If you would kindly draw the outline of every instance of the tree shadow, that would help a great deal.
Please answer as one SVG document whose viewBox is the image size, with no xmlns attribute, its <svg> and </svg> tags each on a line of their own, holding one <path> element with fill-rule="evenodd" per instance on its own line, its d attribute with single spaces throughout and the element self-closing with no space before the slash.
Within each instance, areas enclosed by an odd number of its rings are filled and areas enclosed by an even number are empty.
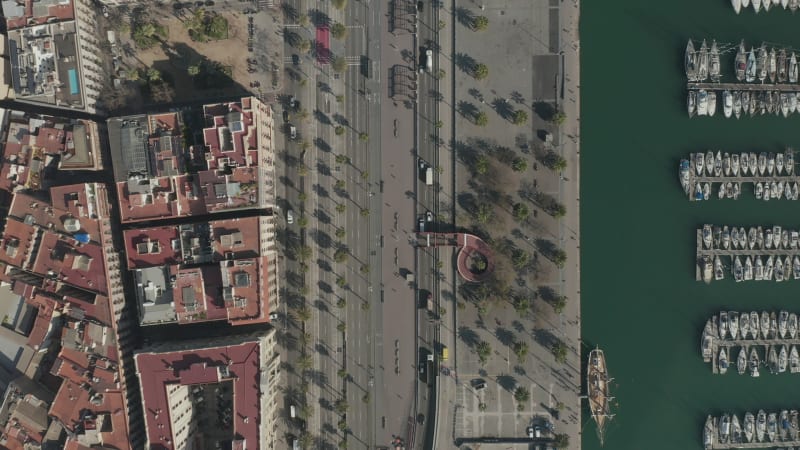
<svg viewBox="0 0 800 450">
<path fill-rule="evenodd" d="M 326 125 L 332 125 L 333 123 L 330 118 L 326 114 L 319 110 L 314 110 L 314 116 L 321 124 Z"/>
<path fill-rule="evenodd" d="M 328 306 L 326 302 L 320 299 L 316 299 L 314 302 L 314 306 L 322 313 L 326 313 L 330 312 Z"/>
<path fill-rule="evenodd" d="M 543 120 L 548 122 L 552 120 L 556 113 L 557 112 L 555 107 L 552 103 L 548 102 L 542 102 L 540 101 L 533 104 L 533 111 Z"/>
<path fill-rule="evenodd" d="M 332 238 L 325 232 L 321 231 L 317 231 L 311 233 L 313 239 L 320 249 L 328 249 L 332 248 L 333 242 Z"/>
<path fill-rule="evenodd" d="M 517 381 L 515 377 L 508 375 L 505 374 L 497 376 L 497 382 L 500 387 L 509 392 L 513 392 L 517 385 Z"/>
<path fill-rule="evenodd" d="M 500 116 L 504 119 L 510 121 L 513 115 L 514 110 L 510 103 L 505 100 L 507 99 L 499 98 L 495 98 L 492 102 L 492 107 L 496 112 Z"/>
<path fill-rule="evenodd" d="M 458 23 L 471 30 L 474 26 L 475 15 L 471 11 L 466 8 L 462 7 L 457 7 L 454 12 Z"/>
<path fill-rule="evenodd" d="M 472 76 L 477 65 L 477 61 L 472 57 L 464 53 L 456 53 L 453 59 L 456 66 L 463 72 L 471 76 Z"/>
<path fill-rule="evenodd" d="M 332 23 L 331 19 L 327 14 L 320 10 L 316 9 L 312 9 L 309 14 L 310 20 L 312 24 L 316 27 L 329 27 Z"/>
<path fill-rule="evenodd" d="M 430 97 L 436 101 L 436 102 L 440 102 L 444 100 L 444 95 L 440 92 L 439 91 L 434 89 L 430 89 L 428 93 Z"/>
<path fill-rule="evenodd" d="M 332 271 L 332 267 L 328 261 L 324 259 L 320 258 L 317 261 L 317 265 L 320 270 L 326 272 L 330 272 Z"/>
<path fill-rule="evenodd" d="M 319 344 L 316 344 L 315 349 L 317 353 L 323 356 L 330 356 L 330 354 L 326 346 L 321 343 L 317 343 Z"/>
<path fill-rule="evenodd" d="M 312 187 L 312 191 L 319 197 L 321 198 L 325 198 L 329 197 L 329 192 L 322 186 L 318 184 L 314 184 Z"/>
<path fill-rule="evenodd" d="M 468 101 L 460 100 L 457 105 L 457 110 L 460 115 L 473 123 L 474 121 L 480 111 L 475 105 Z"/>
<path fill-rule="evenodd" d="M 502 327 L 497 327 L 495 331 L 495 336 L 500 343 L 506 346 L 511 346 L 514 342 L 514 334 L 506 328 Z"/>
<path fill-rule="evenodd" d="M 318 137 L 313 140 L 315 146 L 321 151 L 326 152 L 326 153 L 331 151 L 332 149 L 330 145 L 324 140 Z"/>
<path fill-rule="evenodd" d="M 559 341 L 553 333 L 548 330 L 540 329 L 536 329 L 533 333 L 534 340 L 540 345 L 546 348 L 550 349 Z"/>
<path fill-rule="evenodd" d="M 517 320 L 515 320 L 512 322 L 512 326 L 516 332 L 517 331 L 519 333 L 524 333 L 525 329 L 524 324 Z"/>
<path fill-rule="evenodd" d="M 318 221 L 326 225 L 331 223 L 331 217 L 324 211 L 320 209 L 315 209 L 314 214 L 314 218 L 315 216 L 318 220 Z"/>
<path fill-rule="evenodd" d="M 344 127 L 349 127 L 350 125 L 349 120 L 344 116 L 338 113 L 334 113 L 333 115 L 333 119 L 335 123 Z"/>
<path fill-rule="evenodd" d="M 284 16 L 286 22 L 296 22 L 299 18 L 299 14 L 296 8 L 292 5 L 286 2 L 281 2 L 281 10 Z"/>
<path fill-rule="evenodd" d="M 514 373 L 520 376 L 524 376 L 526 375 L 526 371 L 524 367 L 517 365 L 515 365 L 513 371 L 514 369 Z"/>
<path fill-rule="evenodd" d="M 476 332 L 470 328 L 465 326 L 461 326 L 458 331 L 459 337 L 467 346 L 471 348 L 475 348 L 480 341 L 480 340 Z"/>
</svg>

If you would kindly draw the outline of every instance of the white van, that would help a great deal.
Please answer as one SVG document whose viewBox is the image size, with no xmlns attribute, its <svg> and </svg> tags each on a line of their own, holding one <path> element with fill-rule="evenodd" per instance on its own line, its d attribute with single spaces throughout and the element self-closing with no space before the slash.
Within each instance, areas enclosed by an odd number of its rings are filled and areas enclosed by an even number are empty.
<svg viewBox="0 0 800 450">
<path fill-rule="evenodd" d="M 290 412 L 290 418 L 296 418 L 296 409 L 295 405 L 290 405 L 289 414 Z"/>
</svg>

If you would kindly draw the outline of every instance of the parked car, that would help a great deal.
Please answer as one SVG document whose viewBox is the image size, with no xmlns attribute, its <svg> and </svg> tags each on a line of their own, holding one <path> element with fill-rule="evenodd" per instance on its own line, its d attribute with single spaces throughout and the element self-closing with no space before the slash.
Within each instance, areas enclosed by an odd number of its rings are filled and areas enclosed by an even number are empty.
<svg viewBox="0 0 800 450">
<path fill-rule="evenodd" d="M 290 134 L 290 138 L 294 140 L 295 139 L 297 138 L 297 130 L 295 126 L 291 125 L 289 127 Z"/>
<path fill-rule="evenodd" d="M 472 388 L 478 391 L 482 390 L 486 388 L 486 384 L 485 380 L 478 378 L 471 381 Z"/>
<path fill-rule="evenodd" d="M 288 210 L 286 214 L 287 219 L 287 223 L 291 225 L 292 223 L 293 225 L 293 215 L 292 210 Z"/>
<path fill-rule="evenodd" d="M 433 220 L 433 215 L 431 211 L 427 211 L 426 214 L 426 218 L 427 222 L 432 222 Z"/>
<path fill-rule="evenodd" d="M 292 54 L 292 63 L 295 65 L 300 65 L 300 59 L 299 55 L 296 54 Z"/>
</svg>

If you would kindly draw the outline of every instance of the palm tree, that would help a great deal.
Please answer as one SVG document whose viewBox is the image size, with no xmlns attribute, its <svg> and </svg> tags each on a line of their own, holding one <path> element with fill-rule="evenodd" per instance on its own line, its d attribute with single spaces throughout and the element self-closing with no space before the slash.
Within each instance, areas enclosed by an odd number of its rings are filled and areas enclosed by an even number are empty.
<svg viewBox="0 0 800 450">
<path fill-rule="evenodd" d="M 488 26 L 489 21 L 487 17 L 483 16 L 478 16 L 474 18 L 472 22 L 472 26 L 473 30 L 477 31 L 481 31 L 485 30 Z"/>
<path fill-rule="evenodd" d="M 488 68 L 489 67 L 484 64 L 480 63 L 474 67 L 473 72 L 473 77 L 478 80 L 482 80 L 488 77 L 489 72 Z"/>
<path fill-rule="evenodd" d="M 481 365 L 485 365 L 492 351 L 491 346 L 488 342 L 482 341 L 477 344 L 476 349 Z"/>
<path fill-rule="evenodd" d="M 311 311 L 307 306 L 303 305 L 303 306 L 295 310 L 295 317 L 301 322 L 305 322 L 309 320 L 311 316 Z"/>
<path fill-rule="evenodd" d="M 303 246 L 298 249 L 298 257 L 301 261 L 305 261 L 309 259 L 312 255 L 312 249 L 308 246 Z"/>
<path fill-rule="evenodd" d="M 520 363 L 524 363 L 529 349 L 528 343 L 523 341 L 519 341 L 514 343 L 513 350 L 518 359 Z"/>
<path fill-rule="evenodd" d="M 485 175 L 488 171 L 489 167 L 489 160 L 487 156 L 482 154 L 483 155 L 479 155 L 475 163 L 475 172 L 481 175 Z"/>
<path fill-rule="evenodd" d="M 522 110 L 518 110 L 513 113 L 512 118 L 512 122 L 516 125 L 521 125 L 525 124 L 528 120 L 528 115 L 526 111 Z"/>
<path fill-rule="evenodd" d="M 303 371 L 307 370 L 311 368 L 313 364 L 313 361 L 311 356 L 307 354 L 302 354 L 298 359 L 296 364 L 301 371 Z"/>
<path fill-rule="evenodd" d="M 475 124 L 478 126 L 485 127 L 488 123 L 488 117 L 486 113 L 482 111 L 475 116 Z"/>
<path fill-rule="evenodd" d="M 346 38 L 347 34 L 347 28 L 341 23 L 337 22 L 330 28 L 330 32 L 333 37 L 337 39 L 342 39 Z"/>
<path fill-rule="evenodd" d="M 332 67 L 335 72 L 340 73 L 344 71 L 346 69 L 347 65 L 346 61 L 343 57 L 339 56 L 337 56 L 332 59 L 331 64 Z"/>
<path fill-rule="evenodd" d="M 200 66 L 198 65 L 190 65 L 187 70 L 188 74 L 193 77 L 198 75 L 200 72 Z"/>
</svg>

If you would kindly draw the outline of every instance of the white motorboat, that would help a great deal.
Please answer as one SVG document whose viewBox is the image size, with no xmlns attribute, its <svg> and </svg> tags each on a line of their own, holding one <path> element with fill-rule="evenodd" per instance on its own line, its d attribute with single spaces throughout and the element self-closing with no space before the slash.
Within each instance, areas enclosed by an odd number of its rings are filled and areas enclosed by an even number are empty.
<svg viewBox="0 0 800 450">
<path fill-rule="evenodd" d="M 781 339 L 785 339 L 788 328 L 788 319 L 789 313 L 785 310 L 781 310 L 778 315 L 778 335 Z"/>
<path fill-rule="evenodd" d="M 740 282 L 744 280 L 744 270 L 742 262 L 740 256 L 737 255 L 734 260 L 733 271 L 734 280 L 737 282 Z M 733 330 L 731 330 L 731 334 L 733 335 Z M 736 337 L 734 336 L 731 338 L 735 339 Z"/>
<path fill-rule="evenodd" d="M 759 329 L 760 331 L 759 322 L 760 322 L 759 315 L 756 311 L 750 311 L 750 322 L 751 334 L 753 339 L 759 339 Z"/>
<path fill-rule="evenodd" d="M 789 414 L 787 410 L 782 410 L 779 416 L 779 424 L 778 422 L 779 430 L 779 436 L 781 441 L 787 441 L 789 432 L 790 425 L 789 418 Z"/>
<path fill-rule="evenodd" d="M 775 82 L 776 78 L 777 70 L 777 55 L 775 49 L 771 47 L 768 57 L 767 66 L 768 75 L 770 82 Z"/>
<path fill-rule="evenodd" d="M 726 152 L 723 156 L 722 163 L 723 171 L 726 177 L 731 175 L 731 159 L 730 154 Z"/>
<path fill-rule="evenodd" d="M 750 372 L 751 377 L 759 377 L 759 373 L 760 359 L 757 351 L 755 346 L 753 346 L 750 351 L 750 362 L 749 366 Z"/>
<path fill-rule="evenodd" d="M 731 171 L 733 176 L 738 176 L 740 165 L 739 154 L 734 153 L 731 157 Z"/>
<path fill-rule="evenodd" d="M 750 152 L 748 160 L 750 172 L 753 176 L 757 176 L 757 156 L 755 152 Z"/>
<path fill-rule="evenodd" d="M 769 413 L 767 421 L 767 433 L 768 437 L 771 442 L 776 442 L 777 438 L 777 413 Z M 774 347 L 773 350 L 774 352 Z"/>
<path fill-rule="evenodd" d="M 755 431 L 755 416 L 749 411 L 745 413 L 744 420 L 743 432 L 746 442 L 749 443 L 753 442 Z"/>
<path fill-rule="evenodd" d="M 788 117 L 789 111 L 789 100 L 788 98 L 789 94 L 785 93 L 781 93 L 779 96 L 780 101 L 779 102 L 780 107 L 780 111 L 784 118 Z"/>
<path fill-rule="evenodd" d="M 723 226 L 722 235 L 722 248 L 726 250 L 730 249 L 730 233 L 728 227 L 729 226 Z"/>
<path fill-rule="evenodd" d="M 700 89 L 702 90 L 697 91 L 696 102 L 696 114 L 699 116 L 704 116 L 708 115 L 708 91 Z"/>
<path fill-rule="evenodd" d="M 734 191 L 733 188 L 733 183 L 731 182 L 727 182 L 726 184 L 725 182 L 726 193 L 726 197 L 728 198 L 732 198 L 733 196 Z"/>
<path fill-rule="evenodd" d="M 733 197 L 734 199 L 738 199 L 741 193 L 741 182 L 737 182 L 733 184 Z M 741 238 L 744 239 L 744 237 Z"/>
<path fill-rule="evenodd" d="M 768 175 L 772 176 L 774 174 L 775 166 L 775 156 L 773 153 L 769 153 L 767 160 L 767 171 Z"/>
<path fill-rule="evenodd" d="M 728 319 L 728 315 L 727 311 L 721 311 L 719 315 L 719 321 L 718 325 L 719 337 L 723 340 L 727 339 L 729 326 Z"/>
<path fill-rule="evenodd" d="M 733 95 L 729 90 L 725 90 L 722 97 L 723 103 L 723 113 L 726 118 L 731 118 L 733 111 Z"/>
<path fill-rule="evenodd" d="M 761 281 L 763 280 L 764 272 L 764 268 L 762 260 L 760 256 L 755 256 L 755 264 L 754 279 L 757 281 Z"/>
<path fill-rule="evenodd" d="M 751 48 L 750 52 L 748 54 L 746 66 L 745 76 L 745 80 L 748 84 L 754 82 L 757 77 L 758 69 L 757 59 L 756 55 L 755 48 Z"/>
<path fill-rule="evenodd" d="M 750 115 L 751 113 L 751 104 L 750 106 L 751 98 L 750 93 L 747 91 L 743 91 L 741 96 L 742 106 L 742 110 L 743 114 Z"/>
<path fill-rule="evenodd" d="M 683 158 L 680 162 L 679 174 L 679 178 L 681 185 L 685 192 L 685 193 L 689 194 L 690 189 L 691 185 L 690 186 L 691 165 L 689 161 Z"/>
<path fill-rule="evenodd" d="M 770 345 L 767 354 L 767 366 L 772 374 L 777 374 L 778 370 L 778 352 L 774 345 Z"/>
<path fill-rule="evenodd" d="M 779 189 L 778 187 L 779 187 L 777 182 L 774 181 L 770 183 L 770 197 L 777 200 L 782 193 Z"/>
<path fill-rule="evenodd" d="M 717 45 L 716 40 L 712 40 L 712 44 L 709 52 L 708 71 L 709 76 L 712 82 L 718 83 L 720 80 L 720 70 L 721 72 L 719 51 Z"/>
<path fill-rule="evenodd" d="M 788 94 L 789 98 L 789 114 L 794 114 L 797 110 L 797 97 L 795 93 L 790 93 Z"/>
<path fill-rule="evenodd" d="M 794 13 L 800 6 L 800 0 L 789 0 L 788 8 Z M 745 2 L 749 2 L 749 0 L 743 0 L 742 5 L 744 8 L 745 6 Z"/>
<path fill-rule="evenodd" d="M 786 180 L 784 187 L 784 196 L 787 200 L 791 200 L 792 198 L 792 191 L 791 184 L 787 181 Z"/>
<path fill-rule="evenodd" d="M 739 230 L 739 244 L 740 248 L 745 249 L 747 248 L 748 244 L 748 238 L 747 233 L 744 227 L 740 227 Z M 737 183 L 738 186 L 741 183 Z"/>
<path fill-rule="evenodd" d="M 763 176 L 766 172 L 767 166 L 767 157 L 766 153 L 761 153 L 759 154 L 758 159 L 758 169 L 759 175 Z"/>
<path fill-rule="evenodd" d="M 753 266 L 751 256 L 748 255 L 745 260 L 744 269 L 744 280 L 747 281 L 751 281 L 753 278 Z"/>
<path fill-rule="evenodd" d="M 757 75 L 758 79 L 763 83 L 767 78 L 768 66 L 768 53 L 765 45 L 762 44 L 758 51 L 757 58 L 756 56 Z"/>
<path fill-rule="evenodd" d="M 731 0 L 733 8 L 737 15 L 738 13 L 739 15 L 741 8 L 741 0 Z"/>
<path fill-rule="evenodd" d="M 767 228 L 765 232 L 765 235 L 764 248 L 768 249 L 772 249 L 773 239 L 773 230 L 769 228 Z M 765 192 L 769 192 L 766 189 Z"/>
<path fill-rule="evenodd" d="M 800 279 L 800 257 L 796 256 L 794 256 L 793 263 L 792 268 L 793 266 L 793 277 L 795 280 Z"/>
<path fill-rule="evenodd" d="M 769 313 L 766 311 L 762 311 L 760 318 L 760 326 L 762 338 L 766 339 L 770 338 L 770 328 Z"/>
<path fill-rule="evenodd" d="M 774 269 L 775 281 L 778 282 L 782 282 L 784 277 L 783 262 L 781 258 L 782 257 L 776 257 L 775 262 Z"/>
<path fill-rule="evenodd" d="M 780 246 L 780 244 L 782 236 L 782 227 L 778 225 L 777 225 L 773 227 L 773 244 L 774 248 L 778 249 Z"/>
<path fill-rule="evenodd" d="M 731 418 L 731 432 L 730 439 L 731 443 L 738 443 L 742 442 L 743 438 L 741 425 L 737 415 L 732 413 Z"/>
<path fill-rule="evenodd" d="M 732 340 L 736 340 L 739 335 L 739 312 L 735 311 L 729 311 L 728 313 L 729 333 Z"/>
<path fill-rule="evenodd" d="M 749 155 L 747 152 L 743 152 L 740 156 L 741 166 L 741 172 L 743 176 L 747 176 L 749 171 Z"/>
<path fill-rule="evenodd" d="M 795 339 L 797 335 L 798 327 L 798 318 L 796 313 L 790 313 L 787 320 L 787 339 Z"/>
<path fill-rule="evenodd" d="M 765 432 L 766 434 L 767 416 L 763 410 L 759 410 L 756 419 L 756 438 L 758 442 L 764 442 Z"/>
<path fill-rule="evenodd" d="M 685 70 L 687 78 L 691 81 L 697 81 L 697 53 L 694 46 L 693 41 L 690 39 L 688 42 L 685 54 Z"/>
<path fill-rule="evenodd" d="M 757 248 L 761 249 L 764 248 L 764 233 L 763 229 L 760 225 L 758 228 L 757 226 Z"/>
<path fill-rule="evenodd" d="M 793 51 L 789 59 L 788 68 L 788 79 L 790 83 L 796 83 L 798 78 L 798 69 L 796 56 Z"/>
<path fill-rule="evenodd" d="M 792 200 L 798 200 L 799 194 L 798 183 L 796 182 L 795 181 L 792 185 Z"/>
<path fill-rule="evenodd" d="M 713 342 L 714 338 L 712 321 L 710 318 L 707 322 L 701 337 L 701 353 L 704 361 L 709 362 L 713 355 Z"/>
<path fill-rule="evenodd" d="M 703 435 L 704 450 L 710 450 L 713 448 L 714 438 L 714 420 L 710 414 L 707 418 L 704 428 Z"/>
<path fill-rule="evenodd" d="M 724 183 L 720 183 L 718 191 L 718 199 L 722 199 L 725 198 L 726 190 L 726 184 Z"/>
<path fill-rule="evenodd" d="M 708 92 L 707 115 L 712 118 L 715 114 L 717 109 L 717 92 L 712 90 Z"/>
<path fill-rule="evenodd" d="M 702 175 L 702 174 L 704 170 L 704 154 L 702 153 L 696 153 L 698 154 L 693 154 L 694 158 L 695 168 L 695 173 L 698 174 Z"/>
<path fill-rule="evenodd" d="M 740 91 L 734 91 L 733 94 L 733 113 L 738 120 L 741 116 L 742 112 L 742 97 Z"/>
<path fill-rule="evenodd" d="M 800 426 L 798 418 L 799 415 L 797 410 L 790 410 L 790 427 L 791 425 L 790 439 L 796 441 L 800 438 Z M 793 448 L 788 449 L 793 450 Z M 796 1 L 792 0 L 790 1 Z"/>
<path fill-rule="evenodd" d="M 739 319 L 739 328 L 741 339 L 748 339 L 750 335 L 750 316 L 748 312 L 741 312 Z M 750 260 L 750 256 L 748 256 L 746 260 Z"/>
<path fill-rule="evenodd" d="M 759 182 L 755 184 L 755 195 L 756 199 L 761 199 L 763 195 L 763 186 L 762 182 Z M 688 183 L 688 168 L 687 170 L 687 185 Z M 688 185 L 687 188 L 688 190 Z"/>
<path fill-rule="evenodd" d="M 714 168 L 714 152 L 709 150 L 706 154 L 705 158 L 705 162 L 706 170 L 708 176 L 713 176 Z"/>
<path fill-rule="evenodd" d="M 792 345 L 789 356 L 789 367 L 790 373 L 796 373 L 800 372 L 800 354 L 799 354 L 796 346 Z"/>
<path fill-rule="evenodd" d="M 785 163 L 785 168 L 786 172 L 788 175 L 792 175 L 794 171 L 794 163 L 793 150 L 789 149 L 785 151 L 785 155 L 784 159 Z"/>
<path fill-rule="evenodd" d="M 783 171 L 784 163 L 784 155 L 781 153 L 777 153 L 776 158 L 775 166 L 776 170 L 776 175 L 782 175 Z M 702 160 L 701 163 L 702 165 Z"/>
<path fill-rule="evenodd" d="M 718 362 L 719 373 L 724 375 L 727 371 L 728 367 L 728 348 L 725 346 L 721 346 L 719 355 Z"/>
<path fill-rule="evenodd" d="M 722 156 L 720 151 L 719 150 L 716 154 L 714 161 L 714 176 L 719 177 L 722 175 Z"/>
<path fill-rule="evenodd" d="M 711 225 L 706 223 L 703 227 L 702 235 L 704 247 L 708 249 L 712 248 L 713 240 Z"/>
<path fill-rule="evenodd" d="M 711 282 L 713 278 L 713 267 L 710 256 L 707 256 L 702 259 L 703 275 L 703 280 L 707 285 Z"/>
<path fill-rule="evenodd" d="M 773 277 L 774 261 L 773 256 L 768 256 L 765 266 L 764 273 L 764 280 L 767 281 L 771 281 Z"/>
<path fill-rule="evenodd" d="M 782 9 L 787 9 L 789 1 L 790 0 L 780 0 L 781 6 L 784 8 Z"/>
<path fill-rule="evenodd" d="M 778 83 L 785 83 L 787 79 L 787 55 L 785 49 L 781 49 L 778 53 L 777 60 L 777 71 L 776 78 Z"/>
<path fill-rule="evenodd" d="M 739 245 L 739 233 L 738 228 L 734 227 L 731 227 L 730 234 L 731 244 L 731 248 L 734 249 L 738 249 Z"/>
<path fill-rule="evenodd" d="M 751 227 L 749 230 L 748 235 L 748 245 L 749 249 L 753 250 L 756 244 L 757 232 L 757 231 L 755 227 Z"/>
<path fill-rule="evenodd" d="M 700 50 L 698 52 L 698 81 L 705 81 L 708 76 L 709 55 L 708 51 L 708 47 L 704 39 L 701 44 Z"/>
<path fill-rule="evenodd" d="M 711 183 L 705 183 L 703 186 L 703 199 L 705 200 L 709 200 L 711 193 Z"/>
<path fill-rule="evenodd" d="M 782 345 L 778 357 L 778 373 L 783 373 L 786 371 L 788 364 L 788 351 L 786 345 Z"/>
<path fill-rule="evenodd" d="M 784 229 L 781 233 L 781 247 L 785 249 L 789 249 L 789 234 L 788 230 Z"/>
<path fill-rule="evenodd" d="M 788 282 L 791 278 L 791 273 L 790 273 L 792 266 L 791 256 L 786 256 L 784 262 L 783 271 L 784 269 L 784 280 Z"/>
<path fill-rule="evenodd" d="M 778 336 L 777 335 L 777 313 L 773 311 L 773 312 L 770 313 L 769 318 L 770 322 L 769 323 L 769 334 L 773 339 Z"/>
</svg>

